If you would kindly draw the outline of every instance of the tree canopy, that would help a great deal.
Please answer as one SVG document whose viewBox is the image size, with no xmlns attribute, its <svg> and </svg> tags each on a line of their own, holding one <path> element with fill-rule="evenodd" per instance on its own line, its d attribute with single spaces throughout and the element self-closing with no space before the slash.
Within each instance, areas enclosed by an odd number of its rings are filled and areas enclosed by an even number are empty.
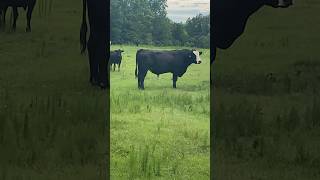
<svg viewBox="0 0 320 180">
<path fill-rule="evenodd" d="M 210 43 L 210 19 L 209 15 L 204 16 L 200 14 L 195 17 L 189 19 L 184 23 L 178 23 L 174 22 L 167 17 L 167 0 L 111 0 L 111 23 L 110 30 L 112 43 L 139 44 L 168 45 L 191 46 L 208 48 Z"/>
</svg>

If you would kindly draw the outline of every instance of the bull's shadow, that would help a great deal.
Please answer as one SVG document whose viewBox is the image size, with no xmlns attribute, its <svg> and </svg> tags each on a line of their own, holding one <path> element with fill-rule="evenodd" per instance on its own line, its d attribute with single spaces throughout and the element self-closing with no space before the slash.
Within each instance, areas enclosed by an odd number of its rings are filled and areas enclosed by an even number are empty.
<svg viewBox="0 0 320 180">
<path fill-rule="evenodd" d="M 190 92 L 194 92 L 198 91 L 207 90 L 210 86 L 210 80 L 204 80 L 206 81 L 201 81 L 201 83 L 193 84 L 187 84 L 182 82 L 178 84 L 177 83 L 177 88 L 173 88 L 171 83 L 167 84 L 159 83 L 161 85 L 148 84 L 146 83 L 145 89 L 141 92 L 145 91 L 147 92 L 160 91 L 158 90 L 165 91 L 163 90 L 169 91 L 173 91 Z M 138 90 L 138 87 L 135 88 Z"/>
</svg>

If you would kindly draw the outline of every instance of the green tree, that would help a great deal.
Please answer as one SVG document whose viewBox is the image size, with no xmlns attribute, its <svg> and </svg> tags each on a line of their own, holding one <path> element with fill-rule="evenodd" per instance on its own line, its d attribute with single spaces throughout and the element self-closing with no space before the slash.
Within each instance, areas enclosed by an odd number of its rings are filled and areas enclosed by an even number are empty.
<svg viewBox="0 0 320 180">
<path fill-rule="evenodd" d="M 189 42 L 194 46 L 199 47 L 204 47 L 208 48 L 210 45 L 210 15 L 202 16 L 204 15 L 200 14 L 193 18 L 189 18 L 186 23 L 186 30 L 191 38 Z"/>
<path fill-rule="evenodd" d="M 209 47 L 210 41 L 209 31 L 210 31 L 209 25 L 210 21 L 208 16 L 199 15 L 193 18 L 190 18 L 185 24 L 172 22 L 167 16 L 167 0 L 111 0 L 111 20 L 110 29 L 111 41 L 114 43 L 119 43 L 136 44 L 136 43 L 164 45 L 169 45 L 174 44 L 183 46 L 190 45 L 198 47 Z"/>
<path fill-rule="evenodd" d="M 189 38 L 189 36 L 186 30 L 185 29 L 184 25 L 181 23 L 174 23 L 172 26 L 172 36 L 173 44 L 176 45 L 185 45 L 187 42 Z"/>
</svg>

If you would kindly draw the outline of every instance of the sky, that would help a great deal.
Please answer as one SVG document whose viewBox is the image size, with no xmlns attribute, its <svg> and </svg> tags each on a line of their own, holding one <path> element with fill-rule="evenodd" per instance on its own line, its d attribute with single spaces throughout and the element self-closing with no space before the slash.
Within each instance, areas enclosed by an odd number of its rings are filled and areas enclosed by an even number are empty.
<svg viewBox="0 0 320 180">
<path fill-rule="evenodd" d="M 193 17 L 199 14 L 200 13 L 204 15 L 205 15 L 209 14 L 210 10 L 210 0 L 167 0 L 167 2 L 168 8 L 167 6 L 168 17 L 175 22 L 185 22 L 189 17 Z"/>
</svg>

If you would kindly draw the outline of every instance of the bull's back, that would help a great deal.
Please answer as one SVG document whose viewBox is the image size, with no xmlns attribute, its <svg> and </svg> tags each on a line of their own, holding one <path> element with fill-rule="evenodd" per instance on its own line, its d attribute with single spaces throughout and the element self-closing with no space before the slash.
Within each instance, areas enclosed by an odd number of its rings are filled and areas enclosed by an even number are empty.
<svg viewBox="0 0 320 180">
<path fill-rule="evenodd" d="M 168 51 L 162 52 L 158 51 L 140 50 L 142 51 L 138 51 L 137 56 L 137 62 L 139 67 L 145 69 L 149 70 L 154 73 L 157 74 L 161 74 L 169 72 L 173 72 L 175 68 L 175 61 L 176 59 L 173 52 Z"/>
<path fill-rule="evenodd" d="M 146 63 L 158 64 L 159 65 L 170 64 L 174 64 L 182 59 L 178 56 L 176 55 L 178 54 L 177 51 L 160 51 L 144 50 L 142 49 L 137 52 L 137 60 L 138 62 L 142 61 Z"/>
</svg>

